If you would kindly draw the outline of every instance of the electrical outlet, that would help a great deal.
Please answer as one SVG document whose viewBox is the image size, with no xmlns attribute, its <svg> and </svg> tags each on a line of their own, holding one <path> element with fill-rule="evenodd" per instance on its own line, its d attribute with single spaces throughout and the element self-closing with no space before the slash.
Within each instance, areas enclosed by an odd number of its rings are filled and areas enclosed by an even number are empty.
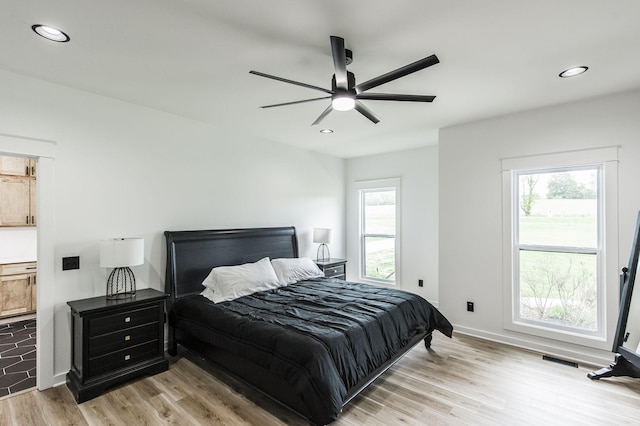
<svg viewBox="0 0 640 426">
<path fill-rule="evenodd" d="M 423 287 L 423 280 L 421 279 L 418 280 L 418 285 L 419 287 Z"/>
<path fill-rule="evenodd" d="M 63 271 L 68 270 L 72 270 L 79 269 L 80 265 L 79 256 L 75 256 L 71 257 L 63 257 L 62 260 L 62 269 Z"/>
<path fill-rule="evenodd" d="M 474 302 L 472 302 L 468 301 L 467 304 L 467 311 L 470 312 L 474 312 Z"/>
</svg>

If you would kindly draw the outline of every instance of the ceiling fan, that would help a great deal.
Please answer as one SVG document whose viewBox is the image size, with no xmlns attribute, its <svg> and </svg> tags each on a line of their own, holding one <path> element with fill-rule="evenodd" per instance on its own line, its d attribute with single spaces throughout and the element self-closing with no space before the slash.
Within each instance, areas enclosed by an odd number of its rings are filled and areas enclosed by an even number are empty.
<svg viewBox="0 0 640 426">
<path fill-rule="evenodd" d="M 303 103 L 326 99 L 331 99 L 331 103 L 311 125 L 318 125 L 332 110 L 345 111 L 355 109 L 375 124 L 381 120 L 359 100 L 399 101 L 412 102 L 432 102 L 436 96 L 424 95 L 392 94 L 382 93 L 363 93 L 368 90 L 439 63 L 439 59 L 434 55 L 427 57 L 359 84 L 355 85 L 355 77 L 353 73 L 346 70 L 346 66 L 352 62 L 352 52 L 345 47 L 343 38 L 336 36 L 330 36 L 335 73 L 332 78 L 331 90 L 312 85 L 251 70 L 251 74 L 324 92 L 330 95 L 321 97 L 269 105 L 262 106 L 259 108 L 269 108 Z"/>
</svg>

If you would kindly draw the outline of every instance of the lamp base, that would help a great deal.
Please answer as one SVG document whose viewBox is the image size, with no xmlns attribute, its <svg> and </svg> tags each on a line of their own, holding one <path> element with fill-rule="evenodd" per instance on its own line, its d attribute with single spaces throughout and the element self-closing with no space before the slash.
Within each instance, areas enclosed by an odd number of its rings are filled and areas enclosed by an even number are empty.
<svg viewBox="0 0 640 426">
<path fill-rule="evenodd" d="M 328 261 L 330 258 L 330 253 L 327 244 L 323 243 L 319 245 L 317 252 L 317 261 L 323 261 L 321 262 Z"/>
<path fill-rule="evenodd" d="M 106 299 L 124 299 L 133 297 L 136 292 L 135 276 L 129 267 L 121 267 L 117 268 L 114 268 L 107 280 L 106 295 Z"/>
</svg>

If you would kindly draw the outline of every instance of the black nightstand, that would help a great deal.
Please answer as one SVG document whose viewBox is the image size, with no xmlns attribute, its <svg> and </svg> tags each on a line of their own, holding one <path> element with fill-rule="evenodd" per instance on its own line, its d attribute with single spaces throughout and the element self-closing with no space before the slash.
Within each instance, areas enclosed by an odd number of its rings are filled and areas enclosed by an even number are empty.
<svg viewBox="0 0 640 426">
<path fill-rule="evenodd" d="M 143 374 L 155 374 L 168 369 L 168 362 L 164 356 L 164 326 L 166 294 L 152 289 L 142 289 L 129 299 L 109 300 L 104 296 L 67 302 L 71 308 L 72 326 L 72 366 L 66 377 L 66 383 L 78 403 L 97 397 L 109 387 Z"/>
<path fill-rule="evenodd" d="M 314 261 L 317 265 L 324 273 L 326 278 L 335 278 L 339 279 L 346 280 L 346 266 L 347 260 L 338 258 L 331 258 L 324 261 L 316 260 Z"/>
</svg>

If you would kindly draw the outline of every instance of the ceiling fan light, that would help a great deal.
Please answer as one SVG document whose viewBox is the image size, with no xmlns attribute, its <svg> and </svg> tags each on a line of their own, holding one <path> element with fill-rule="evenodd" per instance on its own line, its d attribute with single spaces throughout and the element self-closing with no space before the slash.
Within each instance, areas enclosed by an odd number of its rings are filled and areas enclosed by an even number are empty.
<svg viewBox="0 0 640 426">
<path fill-rule="evenodd" d="M 347 111 L 352 110 L 355 106 L 355 98 L 348 96 L 334 96 L 332 99 L 332 106 L 334 110 L 341 111 Z"/>
</svg>

